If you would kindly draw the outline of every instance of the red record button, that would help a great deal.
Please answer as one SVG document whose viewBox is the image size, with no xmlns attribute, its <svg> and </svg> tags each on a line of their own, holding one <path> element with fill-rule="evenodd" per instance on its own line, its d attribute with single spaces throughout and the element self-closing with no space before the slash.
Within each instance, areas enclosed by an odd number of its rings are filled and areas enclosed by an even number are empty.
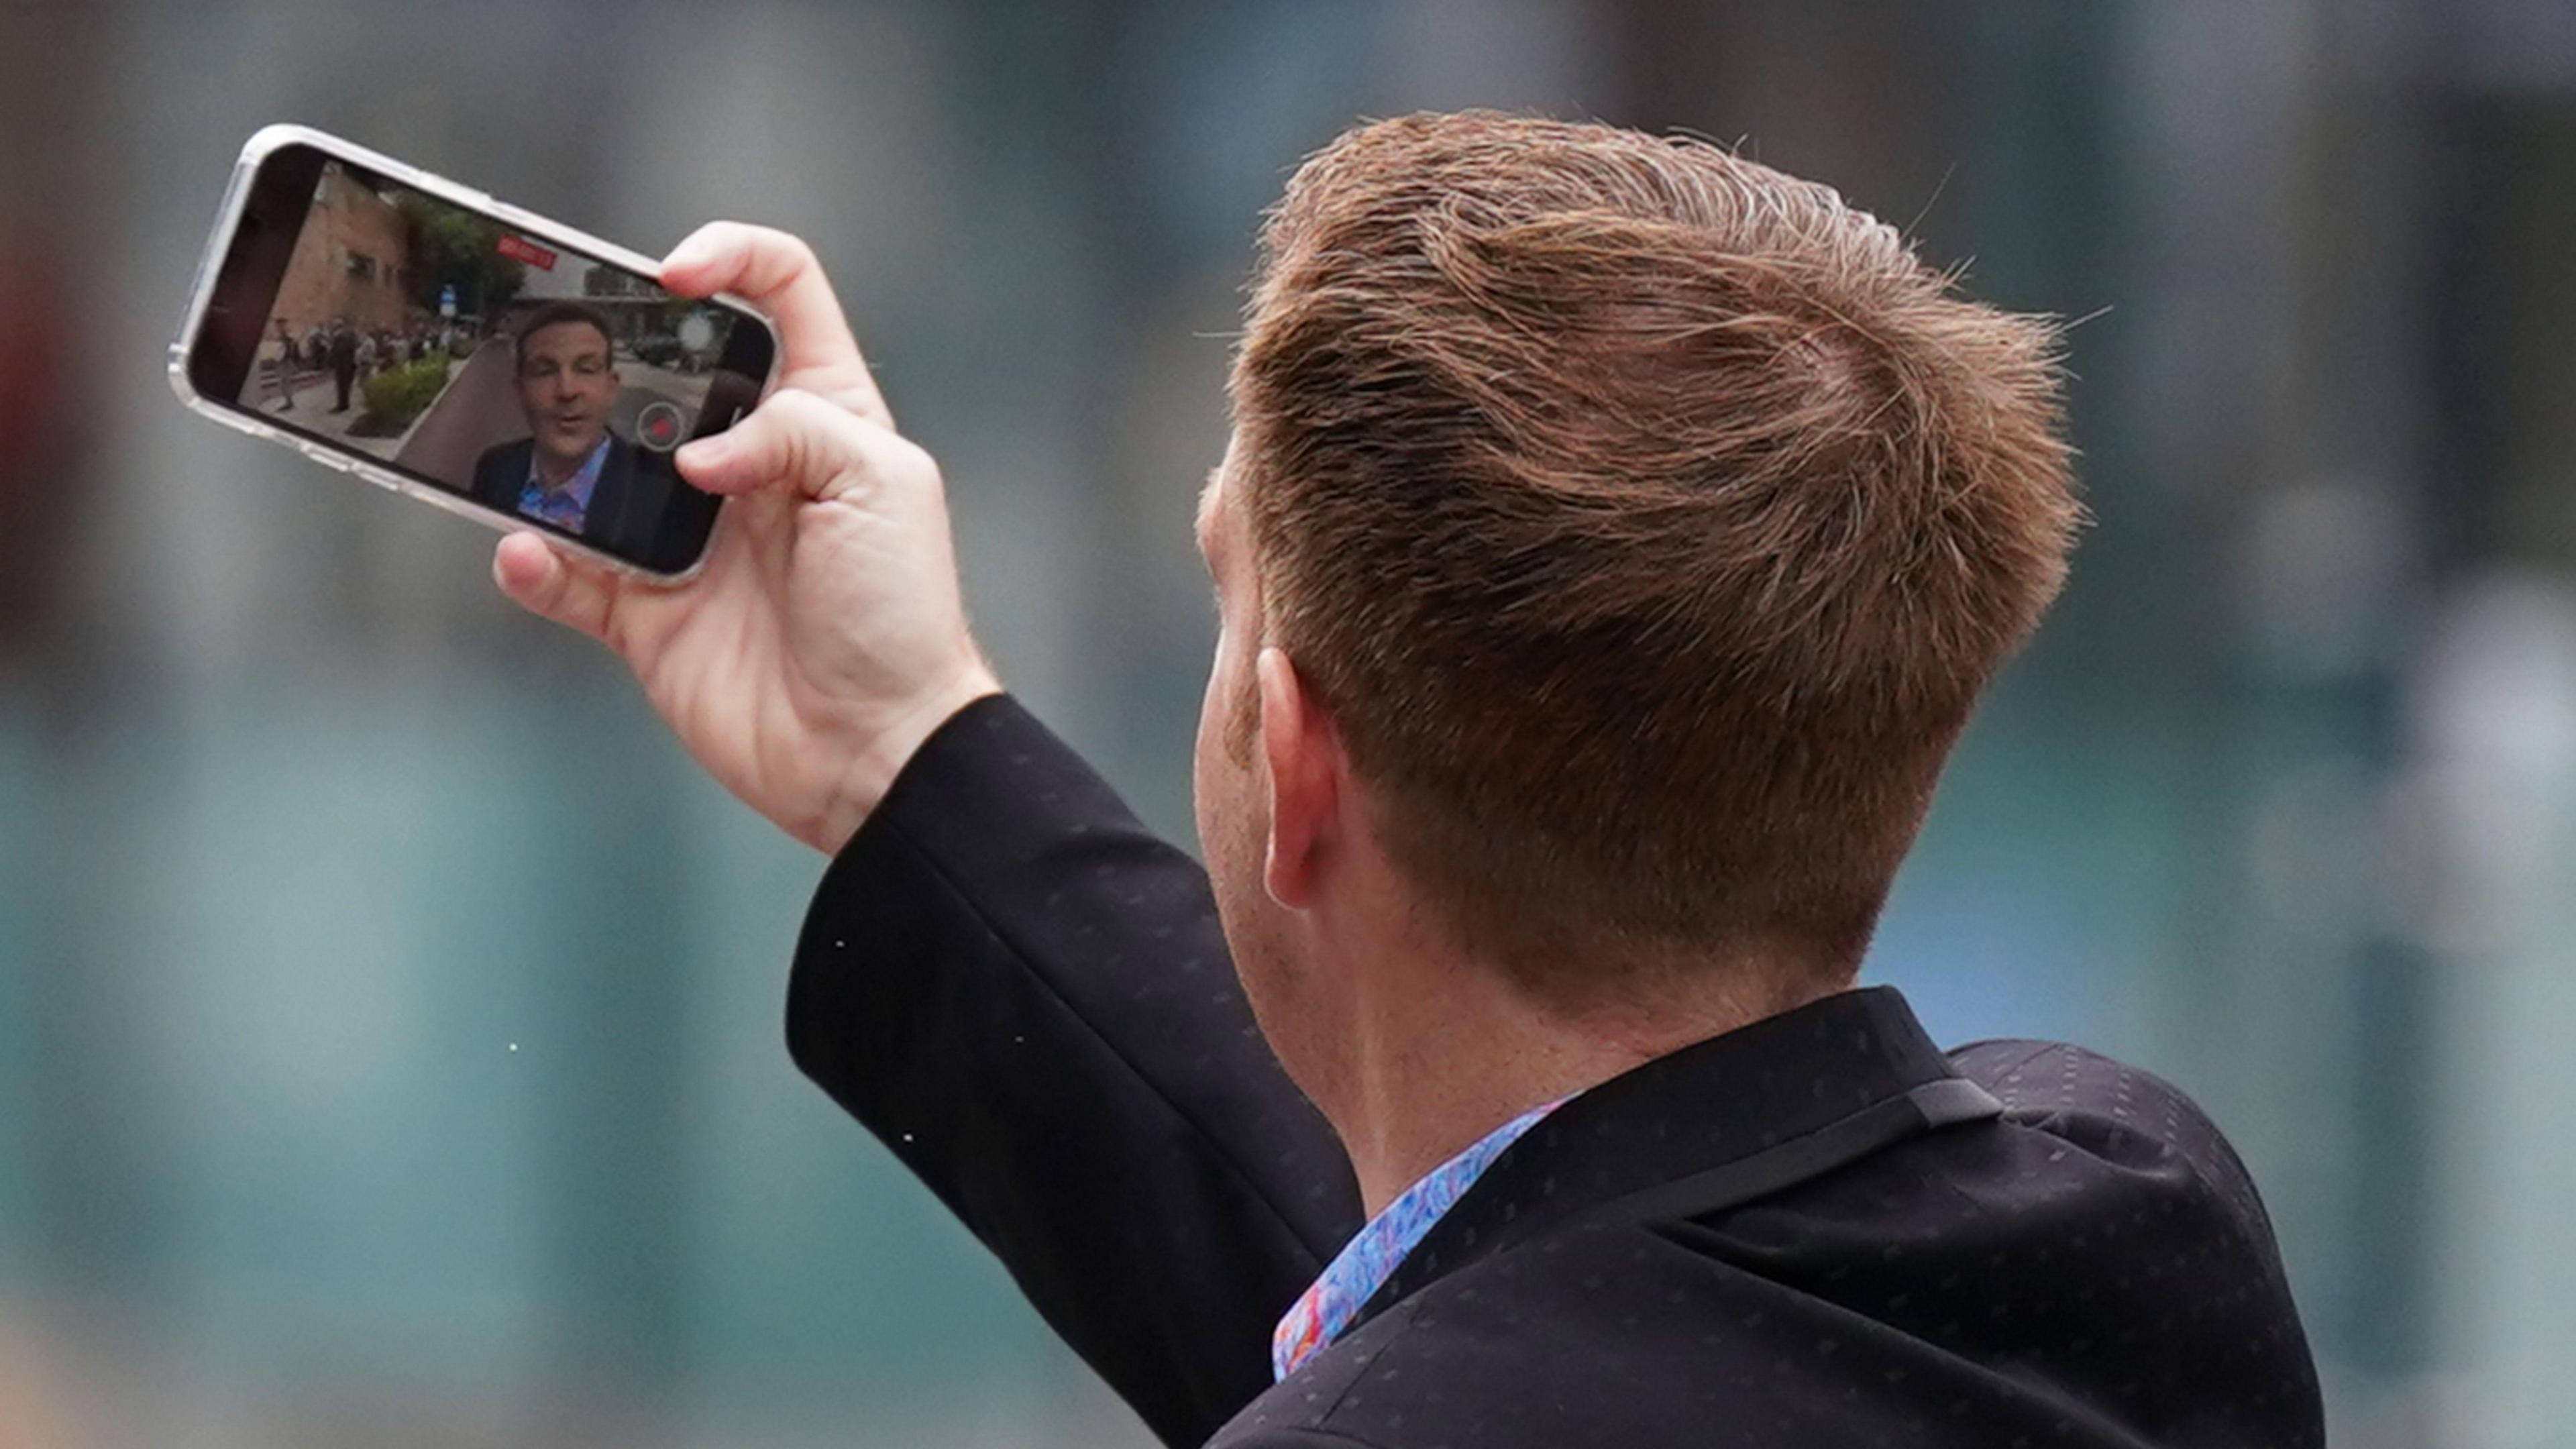
<svg viewBox="0 0 2576 1449">
<path fill-rule="evenodd" d="M 637 426 L 639 440 L 644 446 L 659 451 L 669 451 L 681 441 L 682 424 L 681 415 L 677 407 L 667 402 L 656 402 L 646 406 L 638 413 Z"/>
</svg>

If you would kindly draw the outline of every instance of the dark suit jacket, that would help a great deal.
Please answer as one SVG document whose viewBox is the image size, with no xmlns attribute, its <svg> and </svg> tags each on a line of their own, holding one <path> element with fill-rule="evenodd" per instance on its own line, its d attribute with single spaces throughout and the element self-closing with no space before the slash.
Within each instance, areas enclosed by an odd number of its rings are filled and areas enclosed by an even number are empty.
<svg viewBox="0 0 2576 1449">
<path fill-rule="evenodd" d="M 1579 1446 L 2306 1446 L 2323 1444 L 2317 1381 L 2262 1206 L 2227 1143 L 2181 1093 L 2156 1078 L 2072 1046 L 2022 1040 L 1938 1051 L 1893 989 L 1848 992 L 1677 1052 L 1577 1096 L 1505 1152 L 1403 1262 L 1351 1331 L 1274 1388 L 1266 1351 L 1272 1324 L 1361 1223 L 1350 1172 L 1326 1126 L 1286 1080 L 1250 1021 L 1198 868 L 1141 828 L 1078 759 L 1009 699 L 974 704 L 931 737 L 824 879 L 803 932 L 790 988 L 788 1043 L 802 1068 L 869 1127 L 998 1255 L 1045 1316 L 1170 1445 Z"/>
<path fill-rule="evenodd" d="M 585 512 L 581 540 L 626 558 L 649 558 L 669 495 L 671 480 L 667 467 L 639 468 L 638 450 L 633 443 L 610 433 L 607 456 Z M 532 461 L 534 445 L 532 437 L 487 448 L 476 460 L 470 497 L 503 513 L 516 514 Z"/>
</svg>

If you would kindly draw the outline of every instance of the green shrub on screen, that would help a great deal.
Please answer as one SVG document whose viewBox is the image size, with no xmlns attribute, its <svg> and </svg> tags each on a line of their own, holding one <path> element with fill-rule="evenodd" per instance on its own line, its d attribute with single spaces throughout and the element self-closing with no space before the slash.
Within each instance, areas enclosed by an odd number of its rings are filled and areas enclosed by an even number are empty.
<svg viewBox="0 0 2576 1449">
<path fill-rule="evenodd" d="M 382 372 L 366 380 L 363 386 L 364 412 L 355 430 L 377 436 L 396 434 L 409 426 L 445 388 L 450 360 L 442 356 L 433 356 Z"/>
</svg>

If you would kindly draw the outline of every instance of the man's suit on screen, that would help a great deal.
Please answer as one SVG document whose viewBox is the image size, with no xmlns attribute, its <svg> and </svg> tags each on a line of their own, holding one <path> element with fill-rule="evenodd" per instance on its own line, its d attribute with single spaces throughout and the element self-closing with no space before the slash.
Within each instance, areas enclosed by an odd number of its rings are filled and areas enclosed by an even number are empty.
<svg viewBox="0 0 2576 1449">
<path fill-rule="evenodd" d="M 673 476 L 665 463 L 642 467 L 639 448 L 611 432 L 607 439 L 608 450 L 583 517 L 579 536 L 585 542 L 622 557 L 649 558 L 671 493 Z M 469 493 L 475 500 L 503 513 L 517 514 L 533 461 L 534 438 L 524 438 L 485 449 L 477 458 Z"/>
<path fill-rule="evenodd" d="M 1271 1327 L 1362 1222 L 1346 1158 L 1254 1030 L 1197 866 L 1143 829 L 1081 761 L 1010 699 L 973 704 L 931 737 L 824 878 L 801 936 L 789 997 L 789 1046 L 802 1068 L 873 1131 L 1000 1257 L 1039 1310 L 1170 1445 L 1514 1448 L 1518 1446 L 2190 1446 L 2290 1449 L 2323 1443 L 2317 1381 L 2263 1209 L 2236 1155 L 2188 1099 L 2156 1078 L 2070 1045 L 2006 1040 L 1941 1053 L 1892 989 L 1848 992 L 1675 1053 L 1576 1096 L 1510 1147 L 1411 1252 L 1347 1333 L 1274 1387 L 1268 1366 Z"/>
</svg>

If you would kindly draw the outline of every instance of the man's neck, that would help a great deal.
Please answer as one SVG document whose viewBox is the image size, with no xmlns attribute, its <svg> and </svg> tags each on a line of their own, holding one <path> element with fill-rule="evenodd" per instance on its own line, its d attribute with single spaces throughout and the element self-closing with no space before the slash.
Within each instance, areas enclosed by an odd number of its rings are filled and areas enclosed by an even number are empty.
<svg viewBox="0 0 2576 1449">
<path fill-rule="evenodd" d="M 1365 1208 L 1373 1216 L 1422 1177 L 1502 1124 L 1535 1106 L 1577 1094 L 1645 1063 L 1813 998 L 1747 993 L 1739 983 L 1771 973 L 1714 965 L 1633 1002 L 1576 1012 L 1541 1004 L 1494 966 L 1417 947 L 1402 959 L 1368 963 L 1392 969 L 1354 971 L 1363 993 L 1347 1023 L 1345 1069 L 1328 1112 L 1351 1157 Z"/>
<path fill-rule="evenodd" d="M 542 450 L 536 451 L 535 466 L 540 481 L 550 490 L 562 488 L 578 476 L 601 445 L 595 443 L 592 448 L 567 460 Z"/>
</svg>

